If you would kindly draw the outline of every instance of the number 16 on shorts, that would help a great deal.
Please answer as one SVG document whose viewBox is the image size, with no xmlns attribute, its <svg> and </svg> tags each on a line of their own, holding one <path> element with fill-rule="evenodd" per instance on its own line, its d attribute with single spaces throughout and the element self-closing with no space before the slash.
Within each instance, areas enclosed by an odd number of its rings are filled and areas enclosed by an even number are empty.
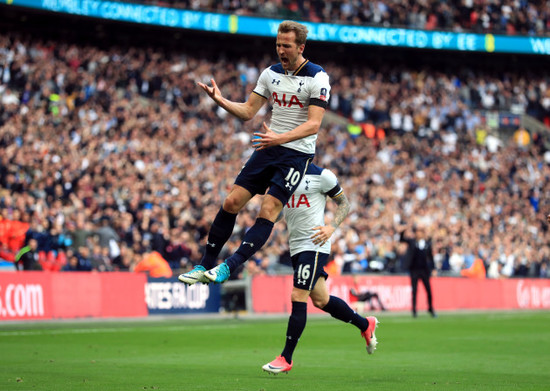
<svg viewBox="0 0 550 391">
<path fill-rule="evenodd" d="M 311 265 L 307 264 L 300 264 L 296 272 L 296 284 L 299 285 L 307 286 L 307 282 L 311 276 L 310 268 L 311 270 Z"/>
</svg>

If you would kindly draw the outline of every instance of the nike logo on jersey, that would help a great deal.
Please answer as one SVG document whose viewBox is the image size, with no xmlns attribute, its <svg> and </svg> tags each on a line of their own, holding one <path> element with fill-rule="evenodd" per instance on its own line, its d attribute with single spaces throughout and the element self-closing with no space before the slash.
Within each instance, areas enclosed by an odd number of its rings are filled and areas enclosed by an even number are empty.
<svg viewBox="0 0 550 391">
<path fill-rule="evenodd" d="M 275 79 L 273 79 L 272 81 L 272 85 L 273 84 L 279 85 L 281 80 Z"/>
<path fill-rule="evenodd" d="M 207 241 L 206 245 L 208 246 L 212 246 L 210 247 L 215 248 L 216 246 L 216 244 L 215 243 L 211 243 Z"/>
<path fill-rule="evenodd" d="M 254 247 L 254 243 L 250 242 L 243 241 L 242 244 L 243 245 L 249 245 L 251 248 Z"/>
</svg>

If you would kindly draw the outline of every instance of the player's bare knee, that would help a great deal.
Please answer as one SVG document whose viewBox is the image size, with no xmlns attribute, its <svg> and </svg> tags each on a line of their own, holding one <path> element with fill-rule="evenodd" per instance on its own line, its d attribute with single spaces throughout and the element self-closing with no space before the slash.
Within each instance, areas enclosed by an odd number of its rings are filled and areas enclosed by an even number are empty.
<svg viewBox="0 0 550 391">
<path fill-rule="evenodd" d="M 242 206 L 242 202 L 235 197 L 228 196 L 224 201 L 223 205 L 223 209 L 227 212 L 230 213 L 235 214 L 239 212 Z"/>
<path fill-rule="evenodd" d="M 291 301 L 294 302 L 307 302 L 310 293 L 309 291 L 296 288 L 293 288 L 292 292 L 291 293 Z"/>
<path fill-rule="evenodd" d="M 315 291 L 311 293 L 311 301 L 315 307 L 323 309 L 322 308 L 327 305 L 330 298 L 328 295 L 319 295 L 317 291 L 316 293 Z"/>
<path fill-rule="evenodd" d="M 312 302 L 314 306 L 320 309 L 324 308 L 328 303 L 329 299 L 328 297 L 324 298 L 326 297 L 316 298 L 318 297 L 312 297 Z"/>
<path fill-rule="evenodd" d="M 267 219 L 271 221 L 275 221 L 279 215 L 283 207 L 282 203 L 278 199 L 268 200 L 266 199 L 262 204 L 261 209 L 258 216 Z"/>
</svg>

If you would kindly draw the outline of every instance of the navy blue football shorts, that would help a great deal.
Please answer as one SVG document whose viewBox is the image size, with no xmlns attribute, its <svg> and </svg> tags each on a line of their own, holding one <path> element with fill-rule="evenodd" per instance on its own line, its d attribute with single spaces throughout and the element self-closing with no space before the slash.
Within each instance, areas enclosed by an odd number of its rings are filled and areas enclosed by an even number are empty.
<svg viewBox="0 0 550 391">
<path fill-rule="evenodd" d="M 320 277 L 328 278 L 328 274 L 325 272 L 324 267 L 328 263 L 329 254 L 312 251 L 303 251 L 291 257 L 292 264 L 294 269 L 293 286 L 296 288 L 310 291 L 314 288 L 317 281 Z"/>
<path fill-rule="evenodd" d="M 242 168 L 234 183 L 246 189 L 253 195 L 258 194 L 264 194 L 269 187 L 268 193 L 281 201 L 285 205 L 301 181 L 314 154 L 308 154 L 284 147 L 280 146 L 276 146 L 254 152 Z"/>
</svg>

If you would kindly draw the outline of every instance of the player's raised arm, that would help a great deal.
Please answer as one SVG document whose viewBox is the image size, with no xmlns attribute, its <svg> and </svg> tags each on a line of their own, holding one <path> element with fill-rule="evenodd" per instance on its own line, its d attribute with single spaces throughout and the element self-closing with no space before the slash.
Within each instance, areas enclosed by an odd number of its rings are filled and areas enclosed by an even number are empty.
<svg viewBox="0 0 550 391">
<path fill-rule="evenodd" d="M 200 82 L 197 82 L 198 86 L 202 88 L 219 106 L 238 118 L 245 121 L 252 119 L 266 101 L 267 99 L 255 93 L 251 93 L 247 101 L 243 103 L 231 101 L 223 97 L 214 79 L 211 79 L 212 87 Z"/>
</svg>

